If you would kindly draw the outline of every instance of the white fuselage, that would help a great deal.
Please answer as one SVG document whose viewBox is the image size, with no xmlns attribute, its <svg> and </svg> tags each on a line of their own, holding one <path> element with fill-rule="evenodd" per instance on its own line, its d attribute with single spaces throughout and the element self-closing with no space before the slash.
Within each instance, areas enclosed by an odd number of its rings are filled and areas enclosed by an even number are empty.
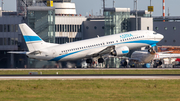
<svg viewBox="0 0 180 101">
<path fill-rule="evenodd" d="M 42 46 L 41 51 L 40 49 L 41 53 L 39 54 L 27 54 L 30 58 L 34 58 L 42 60 L 59 61 L 69 61 L 84 58 L 88 58 L 92 57 L 92 54 L 98 53 L 103 50 L 107 48 L 109 46 L 115 46 L 115 50 L 116 49 L 119 47 L 126 46 L 130 49 L 133 49 L 151 45 L 153 45 L 162 40 L 163 36 L 160 34 L 156 33 L 152 31 L 134 31 L 130 32 L 127 32 L 119 34 L 112 35 L 90 39 L 75 42 L 63 44 L 55 44 L 52 46 L 43 48 Z"/>
</svg>

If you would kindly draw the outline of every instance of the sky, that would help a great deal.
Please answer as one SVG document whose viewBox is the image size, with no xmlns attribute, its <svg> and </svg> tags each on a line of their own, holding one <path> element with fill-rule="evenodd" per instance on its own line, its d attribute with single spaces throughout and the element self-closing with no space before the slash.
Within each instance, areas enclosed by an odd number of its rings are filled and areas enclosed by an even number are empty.
<svg viewBox="0 0 180 101">
<path fill-rule="evenodd" d="M 77 14 L 82 14 L 83 16 L 88 15 L 93 11 L 94 16 L 95 15 L 99 15 L 100 11 L 100 9 L 102 9 L 103 4 L 102 0 L 72 0 L 73 4 L 74 2 L 76 6 L 76 10 Z M 169 7 L 170 16 L 180 16 L 180 0 L 165 0 L 166 4 L 165 2 L 166 17 L 168 13 L 168 9 Z M 120 8 L 130 8 L 132 11 L 134 7 L 134 0 L 115 0 L 115 7 Z M 151 0 L 152 2 L 152 6 L 154 6 L 154 11 L 152 15 L 155 16 L 162 16 L 162 0 Z M 4 4 L 3 9 L 5 10 L 12 11 L 16 11 L 16 0 L 3 0 L 4 1 Z M 137 0 L 138 2 L 138 10 L 147 10 L 147 8 L 150 4 L 150 0 Z M 105 0 L 106 2 L 106 7 L 113 7 L 113 0 Z M 1 0 L 0 1 L 3 1 Z"/>
</svg>

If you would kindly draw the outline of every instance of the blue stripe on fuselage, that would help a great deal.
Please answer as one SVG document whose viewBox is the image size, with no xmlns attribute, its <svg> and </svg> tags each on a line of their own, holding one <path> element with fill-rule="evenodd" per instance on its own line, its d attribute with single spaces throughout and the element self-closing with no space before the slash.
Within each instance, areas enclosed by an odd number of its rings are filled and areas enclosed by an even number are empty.
<svg viewBox="0 0 180 101">
<path fill-rule="evenodd" d="M 117 43 L 109 45 L 108 46 L 121 44 L 128 43 L 140 43 L 152 45 L 153 44 L 155 44 L 160 41 L 146 40 L 136 40 L 138 41 L 133 41 L 125 42 Z M 63 58 L 74 54 L 78 53 L 85 50 L 81 50 L 82 51 L 78 51 L 70 53 L 56 57 L 56 58 L 49 60 L 52 61 L 58 61 Z M 126 53 L 127 53 L 127 51 L 123 51 Z M 95 48 L 97 48 L 96 46 Z M 84 49 L 86 50 L 88 49 Z"/>
<path fill-rule="evenodd" d="M 60 56 L 50 60 L 51 61 L 58 61 L 63 58 L 68 56 L 71 55 L 78 53 L 82 51 L 85 51 L 83 50 L 79 51 L 78 51 L 66 54 Z"/>
<path fill-rule="evenodd" d="M 42 39 L 38 36 L 23 36 L 25 41 L 25 42 L 36 41 L 41 41 Z"/>
<path fill-rule="evenodd" d="M 139 40 L 135 41 L 123 42 L 124 43 L 142 43 L 151 45 L 154 44 L 158 43 L 160 41 L 147 40 Z"/>
</svg>

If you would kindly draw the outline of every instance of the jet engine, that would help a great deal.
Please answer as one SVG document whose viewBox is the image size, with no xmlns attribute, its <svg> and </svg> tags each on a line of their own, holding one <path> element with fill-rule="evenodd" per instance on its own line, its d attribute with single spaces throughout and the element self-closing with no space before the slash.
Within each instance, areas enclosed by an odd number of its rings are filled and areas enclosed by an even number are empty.
<svg viewBox="0 0 180 101">
<path fill-rule="evenodd" d="M 157 67 L 162 65 L 163 64 L 162 60 L 154 60 L 154 67 Z"/>
<path fill-rule="evenodd" d="M 128 63 L 125 59 L 121 61 L 121 66 L 122 66 L 126 67 L 128 64 Z"/>
<path fill-rule="evenodd" d="M 112 55 L 116 56 L 123 55 L 129 53 L 129 48 L 126 46 L 121 46 L 123 47 L 115 48 L 116 49 L 112 51 L 111 54 Z"/>
</svg>

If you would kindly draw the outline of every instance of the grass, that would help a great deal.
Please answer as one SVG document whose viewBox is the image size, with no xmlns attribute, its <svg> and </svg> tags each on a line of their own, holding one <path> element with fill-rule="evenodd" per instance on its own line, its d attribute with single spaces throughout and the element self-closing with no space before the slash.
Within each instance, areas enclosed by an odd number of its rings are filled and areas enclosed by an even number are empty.
<svg viewBox="0 0 180 101">
<path fill-rule="evenodd" d="M 0 70 L 0 75 L 4 75 L 13 74 L 13 75 L 20 74 L 28 74 L 30 72 L 38 72 L 40 74 L 41 71 L 43 75 L 44 74 L 56 74 L 57 71 L 59 75 L 60 74 L 180 74 L 180 70 Z"/>
<path fill-rule="evenodd" d="M 0 97 L 1 101 L 34 101 L 32 100 L 39 101 L 179 101 L 180 99 L 180 80 L 26 80 L 3 80 L 1 81 L 0 82 Z"/>
</svg>

